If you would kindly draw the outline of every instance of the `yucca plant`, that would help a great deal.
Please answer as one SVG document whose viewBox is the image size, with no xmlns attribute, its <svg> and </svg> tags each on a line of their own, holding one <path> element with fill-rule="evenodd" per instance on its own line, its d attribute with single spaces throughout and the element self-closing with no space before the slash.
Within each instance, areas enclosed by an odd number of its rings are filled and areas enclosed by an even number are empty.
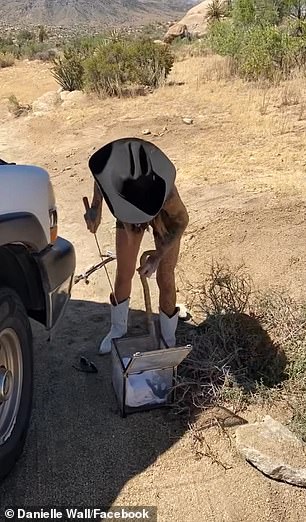
<svg viewBox="0 0 306 522">
<path fill-rule="evenodd" d="M 58 83 L 63 89 L 67 91 L 82 90 L 84 85 L 84 72 L 83 61 L 82 57 L 78 54 L 70 50 L 66 50 L 63 56 L 54 59 L 53 61 L 54 65 L 51 72 L 53 76 Z"/>
<path fill-rule="evenodd" d="M 223 19 L 225 15 L 227 10 L 227 6 L 225 4 L 222 0 L 212 0 L 212 1 L 208 7 L 208 20 L 211 22 L 219 21 Z"/>
</svg>

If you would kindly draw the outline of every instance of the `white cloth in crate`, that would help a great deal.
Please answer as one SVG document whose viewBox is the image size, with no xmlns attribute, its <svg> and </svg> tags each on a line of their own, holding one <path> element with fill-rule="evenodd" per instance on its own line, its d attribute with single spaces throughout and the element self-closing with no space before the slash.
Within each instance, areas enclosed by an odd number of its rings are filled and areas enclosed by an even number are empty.
<svg viewBox="0 0 306 522">
<path fill-rule="evenodd" d="M 129 375 L 126 388 L 126 405 L 130 407 L 137 407 L 152 404 L 161 404 L 165 402 L 169 391 L 169 384 L 171 387 L 172 376 L 172 372 L 171 368 L 166 370 L 151 370 L 136 374 Z M 122 359 L 125 368 L 131 359 L 126 357 Z"/>
</svg>

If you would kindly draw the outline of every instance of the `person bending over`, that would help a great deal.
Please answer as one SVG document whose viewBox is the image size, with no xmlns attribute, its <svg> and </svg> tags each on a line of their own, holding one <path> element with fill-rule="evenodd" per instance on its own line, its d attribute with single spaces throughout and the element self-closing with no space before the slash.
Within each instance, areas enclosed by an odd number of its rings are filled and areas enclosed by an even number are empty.
<svg viewBox="0 0 306 522">
<path fill-rule="evenodd" d="M 144 265 L 137 269 L 141 276 L 149 277 L 156 272 L 156 278 L 159 289 L 159 315 L 161 334 L 168 347 L 174 347 L 176 343 L 175 331 L 177 327 L 179 311 L 176 304 L 175 268 L 178 260 L 181 238 L 188 224 L 188 214 L 175 185 L 176 171 L 174 166 L 164 153 L 152 143 L 134 138 L 124 138 L 108 144 L 93 154 L 89 161 L 89 167 L 94 179 L 94 191 L 91 206 L 84 216 L 90 232 L 95 234 L 101 222 L 103 198 L 116 220 L 116 252 L 117 266 L 114 291 L 110 296 L 111 312 L 111 329 L 101 343 L 98 353 L 105 354 L 111 351 L 112 339 L 124 336 L 127 332 L 127 324 L 133 277 L 135 273 L 138 254 L 145 230 L 152 229 L 155 242 L 155 250 L 147 259 Z"/>
</svg>

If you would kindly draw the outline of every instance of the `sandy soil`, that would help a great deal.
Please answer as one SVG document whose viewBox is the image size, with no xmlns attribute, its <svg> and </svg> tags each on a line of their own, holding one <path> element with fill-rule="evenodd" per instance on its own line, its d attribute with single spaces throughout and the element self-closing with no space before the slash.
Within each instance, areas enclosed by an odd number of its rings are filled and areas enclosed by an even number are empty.
<svg viewBox="0 0 306 522">
<path fill-rule="evenodd" d="M 305 204 L 306 187 L 305 173 L 306 117 L 304 111 L 306 96 L 300 79 L 269 89 L 226 80 L 226 64 L 211 57 L 203 59 L 191 59 L 177 63 L 172 75 L 172 84 L 149 96 L 122 100 L 75 99 L 42 116 L 31 115 L 17 119 L 8 114 L 6 98 L 13 93 L 24 103 L 30 103 L 44 92 L 58 90 L 47 65 L 26 62 L 0 72 L 0 156 L 7 160 L 41 165 L 50 172 L 58 202 L 60 233 L 74 243 L 77 255 L 77 272 L 81 271 L 98 259 L 94 238 L 87 233 L 83 218 L 82 195 L 91 196 L 92 182 L 87 166 L 89 155 L 105 142 L 127 135 L 141 137 L 145 128 L 153 133 L 147 137 L 163 149 L 177 166 L 177 185 L 190 214 L 190 224 L 183 241 L 178 273 L 178 299 L 183 301 L 186 278 L 196 285 L 213 260 L 227 259 L 231 263 L 245 263 L 258 288 L 273 286 L 284 287 L 297 297 L 305 297 L 306 253 L 303 239 L 306 233 Z M 15 471 L 0 489 L 2 504 L 41 505 L 54 502 L 59 505 L 69 502 L 76 504 L 157 505 L 160 521 L 277 522 L 298 522 L 306 507 L 304 490 L 270 481 L 235 455 L 231 439 L 215 428 L 206 431 L 204 436 L 210 449 L 199 461 L 194 451 L 191 434 L 175 420 L 170 420 L 162 411 L 120 420 L 110 384 L 110 361 L 96 356 L 97 345 L 109 326 L 108 296 L 110 291 L 105 273 L 93 275 L 90 285 L 79 284 L 74 288 L 71 304 L 51 346 L 46 346 L 44 334 L 37 328 L 35 405 L 31 432 L 25 454 Z M 99 373 L 97 377 L 78 375 L 71 368 L 72 363 L 82 352 L 97 362 Z M 132 297 L 131 332 L 136 331 L 138 320 L 142 326 L 143 299 L 140 284 L 136 277 Z M 114 249 L 114 222 L 107 209 L 98 235 L 103 249 Z M 260 419 L 265 411 L 244 412 L 247 419 Z M 154 278 L 151 284 L 154 307 L 158 306 Z M 153 238 L 148 233 L 143 248 L 151 247 Z M 181 121 L 186 115 L 195 121 L 190 127 Z M 286 419 L 286 415 L 276 408 L 274 417 Z M 115 267 L 108 268 L 113 279 Z"/>
</svg>

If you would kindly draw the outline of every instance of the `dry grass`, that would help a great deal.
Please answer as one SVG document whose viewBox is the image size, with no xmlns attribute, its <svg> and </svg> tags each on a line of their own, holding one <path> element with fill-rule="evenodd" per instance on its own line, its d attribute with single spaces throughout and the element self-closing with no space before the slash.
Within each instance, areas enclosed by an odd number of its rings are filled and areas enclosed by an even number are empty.
<svg viewBox="0 0 306 522">
<path fill-rule="evenodd" d="M 236 68 L 234 63 L 231 58 L 212 55 L 214 56 L 207 57 L 205 66 L 201 74 L 202 81 L 206 82 L 226 80 L 233 80 L 236 76 Z"/>
<path fill-rule="evenodd" d="M 275 85 L 248 84 L 236 78 L 229 79 L 230 74 L 228 60 L 212 56 L 201 56 L 176 63 L 168 84 L 149 96 L 117 101 L 105 101 L 102 106 L 95 101 L 90 109 L 77 106 L 70 115 L 72 121 L 81 121 L 84 127 L 90 125 L 93 120 L 101 118 L 105 121 L 116 121 L 123 126 L 129 121 L 138 122 L 138 132 L 148 128 L 158 134 L 166 125 L 168 130 L 167 142 L 161 142 L 162 147 L 166 144 L 168 152 L 175 161 L 181 178 L 187 182 L 189 177 L 205 179 L 208 184 L 234 180 L 240 182 L 249 190 L 258 191 L 259 179 L 262 190 L 273 190 L 280 193 L 297 193 L 297 186 L 301 198 L 306 194 L 306 184 L 303 180 L 304 166 L 303 157 L 298 151 L 306 148 L 305 117 L 306 96 L 303 76 Z M 57 89 L 46 64 L 17 64 L 17 66 L 1 72 L 1 97 L 15 92 L 18 98 L 30 103 L 44 91 Z M 183 116 L 191 116 L 195 123 L 188 127 L 180 122 Z M 25 78 L 23 84 L 16 82 L 16 75 Z M 293 96 L 294 92 L 300 93 L 300 100 Z M 178 140 L 185 145 L 177 148 Z M 283 100 L 287 100 L 286 104 L 281 106 Z M 137 132 L 133 126 L 132 131 Z"/>
<path fill-rule="evenodd" d="M 297 149 L 305 148 L 306 142 L 303 116 L 306 99 L 302 77 L 277 85 L 246 84 L 239 79 L 233 78 L 229 60 L 217 57 L 207 56 L 176 63 L 168 83 L 147 99 L 140 99 L 131 105 L 127 100 L 120 107 L 119 118 L 130 111 L 144 128 L 150 128 L 158 123 L 162 129 L 166 124 L 173 139 L 173 157 L 184 179 L 200 177 L 210 183 L 235 180 L 243 182 L 248 189 L 258 191 L 258 177 L 261 177 L 261 187 L 282 192 L 289 191 L 296 192 L 297 180 L 304 169 L 302 156 L 296 154 Z M 181 130 L 180 122 L 182 117 L 187 115 L 193 118 L 194 124 Z M 185 144 L 180 150 L 176 147 L 177 139 L 182 139 Z M 300 92 L 300 100 L 293 96 L 293 92 Z M 305 188 L 299 184 L 299 192 Z M 283 99 L 287 104 L 281 105 Z"/>
<path fill-rule="evenodd" d="M 299 90 L 299 86 L 294 84 L 290 84 L 284 86 L 281 92 L 281 106 L 290 106 L 299 105 L 302 99 L 302 92 Z"/>
<path fill-rule="evenodd" d="M 306 411 L 304 397 L 306 387 L 306 307 L 296 302 L 281 291 L 259 292 L 254 290 L 251 279 L 244 271 L 243 267 L 232 268 L 216 264 L 211 270 L 204 283 L 194 292 L 194 286 L 187 288 L 190 299 L 189 305 L 197 319 L 197 325 L 190 330 L 183 328 L 180 333 L 180 342 L 193 344 L 193 351 L 181 368 L 176 387 L 178 398 L 175 408 L 177 413 L 194 413 L 194 409 L 201 410 L 213 406 L 227 406 L 236 412 L 250 402 L 263 402 L 285 400 L 293 412 L 292 426 L 306 441 Z"/>
<path fill-rule="evenodd" d="M 177 386 L 180 396 L 178 408 L 200 408 L 223 403 L 223 401 L 239 398 L 246 394 L 255 393 L 258 385 L 274 386 L 281 382 L 284 376 L 285 358 L 280 346 L 273 341 L 267 330 L 262 327 L 261 315 L 257 310 L 253 297 L 252 281 L 240 266 L 232 270 L 227 266 L 221 266 L 217 264 L 211 270 L 205 281 L 194 294 L 193 286 L 188 290 L 192 300 L 189 304 L 199 322 L 192 332 L 186 331 L 186 338 L 182 335 L 181 342 L 191 342 L 194 348 L 189 358 L 182 367 L 181 379 Z"/>
<path fill-rule="evenodd" d="M 15 59 L 13 55 L 9 53 L 0 53 L 0 70 L 2 67 L 2 69 L 13 66 L 15 62 Z"/>
</svg>

